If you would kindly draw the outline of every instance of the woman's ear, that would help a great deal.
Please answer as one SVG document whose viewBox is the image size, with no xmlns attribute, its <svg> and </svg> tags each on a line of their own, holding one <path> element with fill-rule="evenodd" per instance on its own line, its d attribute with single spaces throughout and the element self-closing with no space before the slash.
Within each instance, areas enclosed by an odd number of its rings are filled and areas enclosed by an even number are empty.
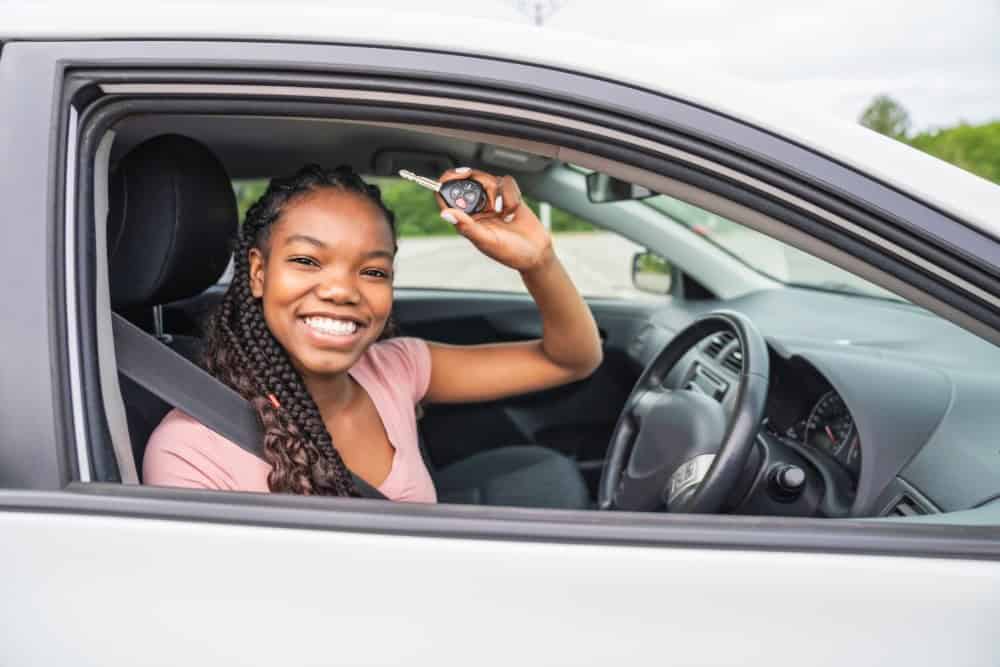
<svg viewBox="0 0 1000 667">
<path fill-rule="evenodd" d="M 256 298 L 262 298 L 264 291 L 265 259 L 261 251 L 257 248 L 250 248 L 248 255 L 250 288 L 252 295 Z"/>
</svg>

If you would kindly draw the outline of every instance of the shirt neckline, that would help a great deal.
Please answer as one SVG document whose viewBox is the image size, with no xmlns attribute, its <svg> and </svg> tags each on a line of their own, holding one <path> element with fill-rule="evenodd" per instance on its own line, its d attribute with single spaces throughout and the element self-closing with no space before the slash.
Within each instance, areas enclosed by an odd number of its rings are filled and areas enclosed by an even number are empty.
<svg viewBox="0 0 1000 667">
<path fill-rule="evenodd" d="M 383 405 L 381 405 L 382 398 L 380 392 L 373 392 L 368 384 L 368 378 L 363 377 L 365 372 L 358 373 L 356 369 L 361 364 L 357 363 L 347 370 L 348 375 L 354 379 L 365 392 L 371 400 L 389 443 L 393 450 L 393 456 L 389 471 L 385 478 L 376 488 L 385 495 L 383 489 L 387 487 L 394 476 L 399 466 L 400 452 L 394 437 L 384 416 Z"/>
</svg>

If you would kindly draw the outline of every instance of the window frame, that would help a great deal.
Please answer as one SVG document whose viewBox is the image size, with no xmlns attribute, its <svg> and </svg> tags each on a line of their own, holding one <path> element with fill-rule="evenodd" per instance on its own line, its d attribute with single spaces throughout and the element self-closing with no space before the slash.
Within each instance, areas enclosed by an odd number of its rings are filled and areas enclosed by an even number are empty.
<svg viewBox="0 0 1000 667">
<path fill-rule="evenodd" d="M 790 519 L 771 517 L 649 515 L 499 508 L 425 507 L 367 501 L 217 493 L 102 484 L 68 483 L 64 491 L 8 497 L 4 506 L 43 512 L 82 512 L 88 514 L 397 534 L 584 543 L 676 546 L 991 558 L 1000 557 L 997 528 L 972 529 L 960 526 Z M 85 262 L 89 240 L 80 223 L 93 213 L 92 164 L 94 146 L 117 113 L 135 113 L 165 105 L 143 99 L 95 101 L 94 78 L 121 82 L 133 79 L 185 80 L 193 75 L 188 68 L 210 54 L 229 67 L 259 69 L 264 65 L 284 71 L 264 78 L 315 81 L 316 74 L 307 71 L 317 62 L 337 62 L 337 55 L 351 54 L 355 84 L 367 61 L 381 74 L 417 71 L 426 65 L 404 50 L 382 49 L 374 59 L 370 48 L 277 44 L 262 44 L 173 42 L 163 54 L 162 72 L 150 67 L 148 43 L 74 44 L 72 49 L 51 45 L 51 58 L 69 57 L 64 66 L 111 67 L 103 72 L 78 70 L 64 97 L 86 107 L 81 114 L 76 218 L 79 258 Z M 645 149 L 626 146 L 598 137 L 560 133 L 557 129 L 520 126 L 514 135 L 536 141 L 560 136 L 569 139 L 570 149 L 667 177 L 752 206 L 790 227 L 819 238 L 840 252 L 888 261 L 879 270 L 905 274 L 909 266 L 837 228 L 829 227 L 780 199 L 781 193 L 830 204 L 829 208 L 869 231 L 883 229 L 890 221 L 878 219 L 858 201 L 848 203 L 816 185 L 798 182 L 781 170 L 767 173 L 770 193 L 750 192 L 723 176 L 706 174 L 703 166 L 679 163 L 676 156 L 650 155 L 648 135 L 669 132 L 620 112 L 615 121 L 634 128 Z M 650 104 L 681 105 L 691 130 L 701 114 L 709 121 L 704 136 L 719 128 L 720 116 L 693 106 L 610 82 L 524 65 L 494 62 L 491 72 L 513 92 L 532 81 L 542 87 L 547 79 L 565 77 L 557 91 L 578 80 L 636 95 L 650 96 Z M 253 100 L 256 108 L 371 116 L 372 111 L 412 123 L 414 117 L 441 122 L 454 115 L 417 105 L 404 110 L 373 106 L 370 101 L 323 103 Z M 999 319 L 962 291 L 955 292 L 917 275 L 915 283 L 933 297 L 957 296 L 960 307 L 950 313 L 996 338 Z M 83 344 L 83 332 L 93 333 L 93 282 L 92 267 L 81 266 L 80 329 L 70 330 L 68 344 L 79 344 L 82 364 L 94 363 L 94 352 Z M 749 160 L 732 146 L 735 136 L 725 149 L 707 142 L 698 151 L 723 156 L 722 165 L 740 164 L 744 173 L 763 175 L 761 163 Z M 431 54 L 445 66 L 442 78 L 455 82 L 485 59 L 447 54 Z M 488 115 L 455 121 L 470 129 L 510 132 L 511 120 Z M 974 231 L 935 211 L 921 223 L 962 236 Z M 186 108 L 220 109 L 218 102 L 189 99 L 167 101 Z M 260 76 L 260 72 L 202 71 L 206 79 Z M 427 92 L 458 94 L 445 83 L 418 81 Z M 504 67 L 527 69 L 545 74 L 538 79 L 504 71 Z M 842 168 L 813 154 L 807 160 L 825 169 Z M 789 158 L 801 148 L 790 144 L 775 153 Z M 987 273 L 972 275 L 976 284 L 992 284 Z M 88 440 L 106 436 L 88 423 Z M 84 386 L 94 387 L 95 375 L 85 369 Z M 935 258 L 946 253 L 930 245 L 925 254 Z M 675 143 L 691 145 L 690 135 L 674 137 Z M 143 63 L 148 70 L 128 70 L 129 63 Z M 903 209 L 924 205 L 907 198 Z M 552 98 L 537 103 L 552 111 Z M 868 195 L 879 184 L 866 181 Z M 375 78 L 371 86 L 386 85 L 383 78 Z M 761 132 L 747 126 L 737 126 L 747 133 Z M 580 115 L 598 113 L 585 107 Z M 512 101 L 500 91 L 504 105 Z"/>
</svg>

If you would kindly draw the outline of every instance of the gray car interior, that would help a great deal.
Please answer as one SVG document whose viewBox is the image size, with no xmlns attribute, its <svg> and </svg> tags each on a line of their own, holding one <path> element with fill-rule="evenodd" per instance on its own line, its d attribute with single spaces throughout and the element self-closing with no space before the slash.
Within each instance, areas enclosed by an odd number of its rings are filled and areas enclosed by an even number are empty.
<svg viewBox="0 0 1000 667">
<path fill-rule="evenodd" d="M 656 304 L 589 300 L 605 339 L 606 363 L 594 378 L 564 390 L 512 400 L 499 405 L 431 408 L 421 425 L 442 501 L 577 508 L 591 505 L 610 430 L 634 380 L 674 335 L 703 314 L 725 307 L 750 317 L 766 338 L 771 361 L 771 383 L 763 437 L 782 438 L 818 398 L 833 390 L 843 399 L 860 435 L 860 466 L 852 477 L 823 461 L 812 461 L 831 495 L 842 494 L 827 516 L 907 516 L 985 507 L 998 497 L 1000 470 L 993 434 L 1000 428 L 1000 417 L 993 408 L 1000 394 L 990 372 L 1000 361 L 997 347 L 914 305 L 799 288 L 778 288 L 723 299 L 710 292 Z M 313 119 L 137 116 L 117 126 L 111 162 L 121 171 L 139 143 L 168 130 L 212 147 L 200 160 L 213 162 L 229 177 L 255 177 L 292 172 L 304 162 L 345 162 L 366 173 L 386 176 L 403 167 L 425 174 L 460 164 L 509 172 L 544 191 L 553 158 L 537 156 L 516 169 L 511 158 L 473 141 L 392 127 L 350 125 Z M 115 310 L 155 333 L 154 306 L 164 306 L 167 324 L 164 342 L 193 359 L 198 345 L 187 321 L 172 334 L 170 323 L 204 311 L 219 295 L 216 269 L 227 256 L 228 246 L 187 248 L 182 236 L 176 247 L 135 244 L 131 261 L 112 260 L 112 283 L 135 280 L 123 266 L 151 266 L 151 252 L 162 253 L 163 282 L 178 281 L 165 293 L 147 276 L 129 287 L 132 297 L 115 302 Z M 407 333 L 457 343 L 520 339 L 541 333 L 532 302 L 523 295 L 417 290 L 397 297 L 397 313 Z M 167 408 L 122 380 L 137 461 L 146 438 Z M 135 238 L 143 238 L 142 224 L 164 229 L 163 217 L 134 210 Z M 751 513 L 784 513 L 788 507 L 752 505 L 726 509 Z M 219 177 L 216 190 L 220 210 L 231 205 L 232 193 Z M 693 355 L 727 373 L 721 358 L 713 359 L 703 347 Z M 141 165 L 164 177 L 167 163 L 143 160 Z M 118 225 L 113 204 L 109 240 L 129 227 Z M 218 225 L 230 236 L 236 225 L 234 212 Z M 472 439 L 483 444 L 472 456 L 464 456 Z M 198 226 L 204 222 L 178 219 L 167 224 Z M 179 277 L 180 267 L 198 265 L 198 271 Z M 191 196 L 205 197 L 203 183 L 191 189 Z M 560 202 L 573 207 L 576 196 Z"/>
<path fill-rule="evenodd" d="M 163 304 L 196 296 L 217 282 L 228 261 L 237 226 L 235 196 L 224 167 L 205 145 L 182 135 L 162 135 L 146 141 L 129 151 L 112 172 L 108 231 L 112 306 L 117 313 L 141 320 L 137 313 L 150 312 Z M 591 503 L 579 469 L 569 458 L 555 451 L 535 445 L 505 447 L 469 457 L 457 464 L 432 471 L 440 499 L 446 502 L 581 509 Z M 151 432 L 171 407 L 126 376 L 120 377 L 135 461 L 141 471 L 143 450 Z M 154 332 L 163 343 L 191 361 L 197 360 L 200 344 L 198 337 L 168 332 L 157 325 Z"/>
</svg>

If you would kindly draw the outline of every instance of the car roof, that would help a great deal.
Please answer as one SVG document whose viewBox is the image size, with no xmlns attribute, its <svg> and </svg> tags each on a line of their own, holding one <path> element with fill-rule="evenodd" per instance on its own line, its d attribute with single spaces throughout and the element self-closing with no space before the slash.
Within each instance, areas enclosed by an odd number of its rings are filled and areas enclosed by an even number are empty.
<svg viewBox="0 0 1000 667">
<path fill-rule="evenodd" d="M 653 48 L 581 35 L 547 30 L 511 22 L 456 16 L 343 7 L 331 2 L 312 0 L 278 4 L 253 0 L 238 2 L 189 2 L 185 1 L 116 3 L 41 0 L 6 4 L 0 35 L 3 40 L 48 39 L 244 39 L 374 45 L 479 55 L 579 72 L 634 85 L 685 100 L 787 138 L 874 177 L 1000 239 L 1000 186 L 858 125 L 823 113 L 800 99 L 788 100 L 761 84 L 737 80 L 721 72 L 710 72 Z"/>
</svg>

